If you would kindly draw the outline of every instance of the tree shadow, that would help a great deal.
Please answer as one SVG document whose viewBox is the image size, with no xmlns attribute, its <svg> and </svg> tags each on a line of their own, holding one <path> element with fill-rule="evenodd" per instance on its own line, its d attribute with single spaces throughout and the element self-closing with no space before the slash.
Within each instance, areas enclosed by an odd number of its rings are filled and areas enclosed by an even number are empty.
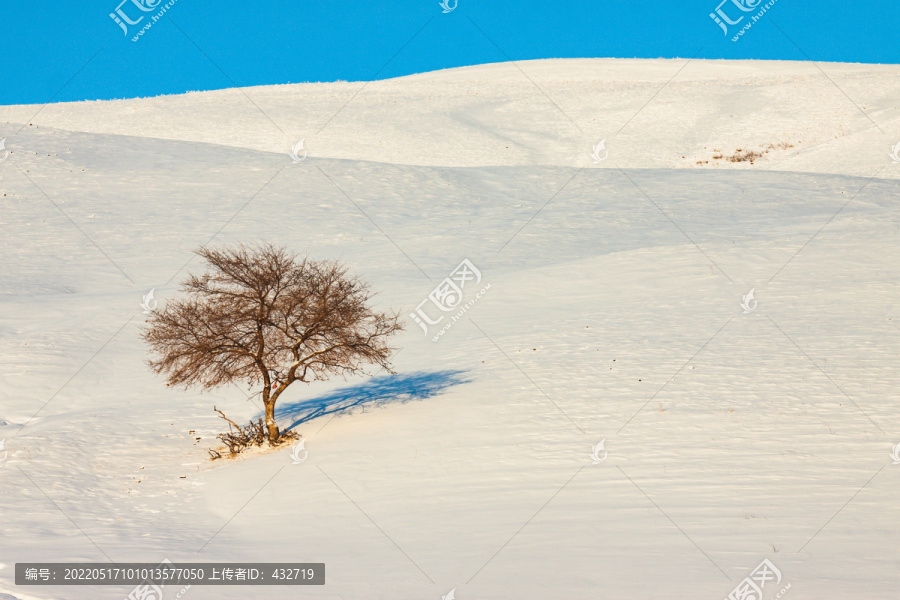
<svg viewBox="0 0 900 600">
<path fill-rule="evenodd" d="M 437 395 L 452 386 L 467 383 L 471 380 L 462 377 L 466 370 L 445 370 L 430 372 L 418 372 L 377 377 L 358 385 L 338 389 L 318 397 L 282 406 L 278 411 L 278 420 L 288 419 L 292 423 L 283 430 L 288 431 L 301 424 L 322 416 L 336 413 L 349 412 L 356 408 L 375 407 L 397 402 L 404 403 L 413 400 L 421 400 Z"/>
</svg>

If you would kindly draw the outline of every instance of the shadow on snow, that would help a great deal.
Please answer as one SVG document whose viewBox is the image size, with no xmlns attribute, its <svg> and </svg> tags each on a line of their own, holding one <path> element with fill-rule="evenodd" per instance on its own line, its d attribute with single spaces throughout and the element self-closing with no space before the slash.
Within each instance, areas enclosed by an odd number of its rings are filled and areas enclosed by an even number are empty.
<svg viewBox="0 0 900 600">
<path fill-rule="evenodd" d="M 464 370 L 445 370 L 430 372 L 418 372 L 377 377 L 361 384 L 335 390 L 315 398 L 284 405 L 278 410 L 278 421 L 291 420 L 290 424 L 285 431 L 316 418 L 335 413 L 348 412 L 357 407 L 367 408 L 381 406 L 396 402 L 403 403 L 413 400 L 421 400 L 437 395 L 452 386 L 470 382 L 462 376 Z"/>
</svg>

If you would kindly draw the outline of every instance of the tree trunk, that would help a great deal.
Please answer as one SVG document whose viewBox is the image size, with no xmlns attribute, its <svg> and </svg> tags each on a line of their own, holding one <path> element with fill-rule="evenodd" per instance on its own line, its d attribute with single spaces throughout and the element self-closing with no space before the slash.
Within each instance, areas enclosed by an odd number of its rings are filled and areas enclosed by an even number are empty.
<svg viewBox="0 0 900 600">
<path fill-rule="evenodd" d="M 265 422 L 267 429 L 269 442 L 272 444 L 276 444 L 280 436 L 279 429 L 275 421 L 274 414 L 275 403 L 273 399 L 265 402 Z"/>
</svg>

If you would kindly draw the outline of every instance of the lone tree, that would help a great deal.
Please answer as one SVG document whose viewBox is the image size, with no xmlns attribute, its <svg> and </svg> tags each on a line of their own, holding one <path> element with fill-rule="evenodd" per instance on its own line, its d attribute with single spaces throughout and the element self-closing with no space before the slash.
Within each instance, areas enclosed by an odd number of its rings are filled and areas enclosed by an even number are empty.
<svg viewBox="0 0 900 600">
<path fill-rule="evenodd" d="M 205 275 L 190 275 L 181 288 L 188 296 L 168 302 L 164 309 L 152 312 L 142 338 L 151 346 L 150 368 L 166 377 L 168 386 L 199 387 L 204 391 L 227 384 L 245 383 L 252 387 L 260 384 L 269 444 L 277 444 L 281 435 L 275 420 L 275 404 L 284 391 L 296 381 L 310 382 L 336 375 L 364 373 L 364 365 L 375 364 L 393 373 L 388 360 L 395 348 L 387 346 L 389 338 L 404 327 L 396 313 L 374 311 L 369 305 L 372 296 L 366 283 L 348 275 L 346 267 L 335 261 L 314 261 L 290 253 L 284 248 L 269 244 L 257 246 L 240 245 L 226 249 L 201 248 L 195 252 L 211 267 Z"/>
</svg>

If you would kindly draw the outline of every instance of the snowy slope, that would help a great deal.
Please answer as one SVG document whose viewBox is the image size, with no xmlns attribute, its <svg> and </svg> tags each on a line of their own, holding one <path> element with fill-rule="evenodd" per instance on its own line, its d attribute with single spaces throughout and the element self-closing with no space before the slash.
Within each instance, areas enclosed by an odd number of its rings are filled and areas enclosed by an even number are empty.
<svg viewBox="0 0 900 600">
<path fill-rule="evenodd" d="M 897 391 L 900 168 L 888 159 L 891 142 L 810 64 L 692 62 L 620 134 L 615 131 L 681 66 L 677 61 L 535 61 L 521 66 L 560 100 L 585 137 L 511 64 L 491 65 L 371 83 L 317 136 L 306 134 L 309 159 L 292 165 L 286 149 L 337 110 L 360 84 L 314 84 L 245 90 L 288 132 L 284 137 L 235 89 L 152 99 L 47 106 L 18 136 L 11 135 L 38 107 L 0 107 L 13 155 L 1 165 L 0 432 L 9 456 L 0 466 L 0 592 L 24 599 L 122 598 L 128 587 L 16 588 L 12 565 L 26 561 L 307 561 L 327 563 L 327 585 L 300 589 L 192 587 L 184 598 L 440 598 L 455 588 L 456 598 L 722 598 L 765 557 L 780 567 L 792 598 L 891 598 L 899 587 L 896 504 L 900 472 L 888 454 L 900 440 Z M 378 304 L 411 312 L 465 257 L 478 267 L 491 289 L 436 343 L 409 320 L 394 364 L 399 375 L 294 387 L 280 409 L 285 427 L 300 419 L 312 403 L 360 403 L 354 410 L 299 423 L 310 458 L 292 465 L 289 449 L 212 463 L 205 452 L 222 426 L 212 407 L 244 420 L 259 410 L 237 387 L 205 395 L 169 389 L 143 365 L 141 297 L 154 287 L 160 302 L 173 296 L 184 273 L 198 268 L 189 250 L 210 242 L 274 241 L 319 258 L 340 258 L 379 290 Z M 823 65 L 896 138 L 896 66 Z M 695 166 L 706 146 L 725 150 L 791 140 L 806 131 L 802 148 L 769 153 L 759 162 Z M 608 136 L 609 161 L 592 165 L 589 146 Z M 608 459 L 592 465 L 591 448 L 603 439 Z M 752 288 L 759 306 L 745 315 L 739 303 Z M 750 99 L 791 90 L 781 105 Z"/>
<path fill-rule="evenodd" d="M 373 82 L 337 82 L 253 87 L 150 98 L 31 106 L 0 107 L 0 121 L 88 132 L 206 142 L 283 154 L 302 137 L 311 156 L 435 166 L 536 165 L 585 166 L 591 146 L 605 138 L 613 163 L 624 168 L 749 168 L 748 164 L 711 159 L 718 151 L 727 157 L 738 149 L 763 151 L 770 145 L 794 145 L 771 151 L 755 166 L 766 169 L 872 176 L 900 137 L 896 122 L 900 114 L 900 66 L 781 61 L 558 59 L 480 65 Z M 896 170 L 880 173 L 883 178 L 896 178 Z"/>
</svg>

